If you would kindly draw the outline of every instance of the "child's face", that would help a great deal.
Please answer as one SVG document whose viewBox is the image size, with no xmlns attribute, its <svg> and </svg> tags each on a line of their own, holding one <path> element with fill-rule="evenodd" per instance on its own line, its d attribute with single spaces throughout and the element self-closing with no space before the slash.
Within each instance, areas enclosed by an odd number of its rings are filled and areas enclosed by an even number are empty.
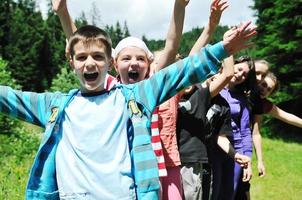
<svg viewBox="0 0 302 200">
<path fill-rule="evenodd" d="M 80 41 L 74 47 L 74 54 L 70 63 L 80 81 L 81 87 L 81 92 L 93 92 L 102 91 L 104 88 L 105 77 L 108 71 L 112 65 L 112 58 L 107 55 L 106 52 L 105 45 L 101 44 L 97 44 L 93 42 L 87 44 Z"/>
<path fill-rule="evenodd" d="M 146 54 L 142 49 L 135 47 L 127 47 L 122 50 L 121 50 L 116 59 L 116 69 L 118 72 L 120 76 L 121 82 L 124 84 L 129 84 L 138 82 L 145 79 L 147 76 L 149 72 L 149 66 L 150 64 Z"/>
<path fill-rule="evenodd" d="M 259 84 L 258 85 L 260 93 L 260 97 L 262 98 L 266 98 L 267 97 L 271 94 L 275 87 L 275 82 L 269 77 L 265 77 L 263 81 Z"/>
<path fill-rule="evenodd" d="M 250 70 L 247 62 L 244 62 L 236 64 L 234 66 L 234 75 L 232 79 L 230 81 L 233 85 L 237 85 L 244 82 L 246 79 Z"/>
<path fill-rule="evenodd" d="M 259 84 L 262 82 L 263 82 L 264 79 L 268 71 L 268 66 L 266 64 L 258 62 L 255 62 L 256 79 L 256 83 Z"/>
</svg>

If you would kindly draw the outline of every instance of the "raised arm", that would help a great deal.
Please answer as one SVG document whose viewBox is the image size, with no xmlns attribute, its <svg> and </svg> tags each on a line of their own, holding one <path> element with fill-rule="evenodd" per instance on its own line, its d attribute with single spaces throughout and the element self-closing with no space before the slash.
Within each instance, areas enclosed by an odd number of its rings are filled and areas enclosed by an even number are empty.
<svg viewBox="0 0 302 200">
<path fill-rule="evenodd" d="M 215 97 L 228 83 L 232 78 L 234 74 L 234 61 L 233 56 L 230 56 L 223 61 L 223 65 L 222 72 L 216 75 L 215 76 L 212 82 L 210 82 L 209 87 L 209 89 L 211 97 Z"/>
<path fill-rule="evenodd" d="M 228 54 L 233 54 L 251 45 L 245 43 L 251 37 L 256 34 L 255 29 L 249 29 L 250 22 L 244 24 L 240 27 L 233 31 L 231 35 L 223 39 L 223 41 L 211 46 L 210 45 L 200 50 L 198 54 L 186 58 L 156 73 L 150 78 L 147 80 L 142 81 L 134 85 L 135 91 L 143 99 L 136 99 L 141 103 L 142 103 L 152 112 L 155 107 L 176 94 L 178 92 L 187 87 L 196 83 L 204 81 L 208 77 L 214 75 L 217 71 L 221 64 L 220 60 L 226 58 Z M 142 86 L 135 87 L 139 85 Z"/>
<path fill-rule="evenodd" d="M 69 14 L 67 7 L 67 5 L 66 0 L 52 0 L 52 4 L 54 12 L 56 12 L 59 17 L 63 30 L 68 40 L 70 37 L 77 29 Z"/>
<path fill-rule="evenodd" d="M 262 116 L 260 115 L 255 115 L 254 118 L 254 120 L 252 134 L 254 147 L 256 152 L 257 162 L 258 175 L 261 177 L 265 176 L 266 172 L 265 173 L 265 168 L 263 160 L 262 147 L 262 138 L 260 132 L 261 124 L 262 120 Z"/>
<path fill-rule="evenodd" d="M 155 72 L 156 71 L 158 71 L 171 64 L 175 62 L 175 58 L 177 54 L 179 47 L 183 29 L 183 26 L 185 14 L 185 9 L 190 0 L 175 0 L 173 12 L 168 31 L 167 35 L 164 49 L 161 54 L 156 64 Z"/>
<path fill-rule="evenodd" d="M 284 122 L 300 128 L 302 128 L 302 119 L 295 115 L 287 112 L 279 108 L 278 106 L 274 105 L 273 106 L 269 113 L 267 114 L 269 114 L 275 118 L 276 118 Z"/>
<path fill-rule="evenodd" d="M 207 44 L 208 44 L 210 40 L 212 35 L 220 21 L 221 16 L 223 11 L 228 7 L 228 5 L 226 1 L 217 0 L 213 0 L 211 4 L 209 21 L 207 25 L 204 27 L 203 31 L 198 39 L 192 48 L 189 54 L 190 55 L 194 55 L 192 54 L 196 53 L 203 47 Z"/>
</svg>

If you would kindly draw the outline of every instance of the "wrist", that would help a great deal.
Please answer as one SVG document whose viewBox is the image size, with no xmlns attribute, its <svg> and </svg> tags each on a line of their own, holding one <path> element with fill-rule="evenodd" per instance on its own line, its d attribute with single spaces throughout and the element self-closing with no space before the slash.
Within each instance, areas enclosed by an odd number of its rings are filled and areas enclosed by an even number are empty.
<svg viewBox="0 0 302 200">
<path fill-rule="evenodd" d="M 208 26 L 209 27 L 209 31 L 214 32 L 214 31 L 216 28 L 218 24 L 213 22 L 209 21 Z"/>
</svg>

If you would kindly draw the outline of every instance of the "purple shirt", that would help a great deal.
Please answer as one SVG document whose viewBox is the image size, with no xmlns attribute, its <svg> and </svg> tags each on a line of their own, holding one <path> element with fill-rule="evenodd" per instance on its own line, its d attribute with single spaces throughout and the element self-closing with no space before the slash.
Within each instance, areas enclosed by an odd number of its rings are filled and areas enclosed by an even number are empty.
<svg viewBox="0 0 302 200">
<path fill-rule="evenodd" d="M 251 157 L 252 153 L 252 139 L 250 125 L 250 113 L 246 97 L 240 93 L 234 92 L 226 88 L 224 88 L 220 93 L 222 97 L 226 99 L 226 100 L 229 104 L 231 113 L 231 119 L 232 131 L 233 133 L 231 137 L 229 138 L 232 144 L 233 144 L 236 151 L 248 156 Z"/>
</svg>

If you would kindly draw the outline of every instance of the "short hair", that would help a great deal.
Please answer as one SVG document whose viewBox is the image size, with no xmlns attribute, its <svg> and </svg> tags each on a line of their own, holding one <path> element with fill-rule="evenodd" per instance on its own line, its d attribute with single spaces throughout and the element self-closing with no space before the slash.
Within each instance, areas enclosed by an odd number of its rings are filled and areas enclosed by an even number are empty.
<svg viewBox="0 0 302 200">
<path fill-rule="evenodd" d="M 68 44 L 69 42 L 68 47 L 70 53 L 71 59 L 74 55 L 74 47 L 77 43 L 81 41 L 86 44 L 93 42 L 104 44 L 106 49 L 105 50 L 108 57 L 111 57 L 112 49 L 112 42 L 110 37 L 108 33 L 102 29 L 99 28 L 95 26 L 90 25 L 86 25 L 81 27 L 75 32 L 73 34 L 70 38 Z"/>
<path fill-rule="evenodd" d="M 272 95 L 278 91 L 280 87 L 280 86 L 279 82 L 277 78 L 273 72 L 267 72 L 269 73 L 265 76 L 271 79 L 275 84 L 273 89 L 272 90 L 271 94 L 269 95 Z"/>
</svg>

